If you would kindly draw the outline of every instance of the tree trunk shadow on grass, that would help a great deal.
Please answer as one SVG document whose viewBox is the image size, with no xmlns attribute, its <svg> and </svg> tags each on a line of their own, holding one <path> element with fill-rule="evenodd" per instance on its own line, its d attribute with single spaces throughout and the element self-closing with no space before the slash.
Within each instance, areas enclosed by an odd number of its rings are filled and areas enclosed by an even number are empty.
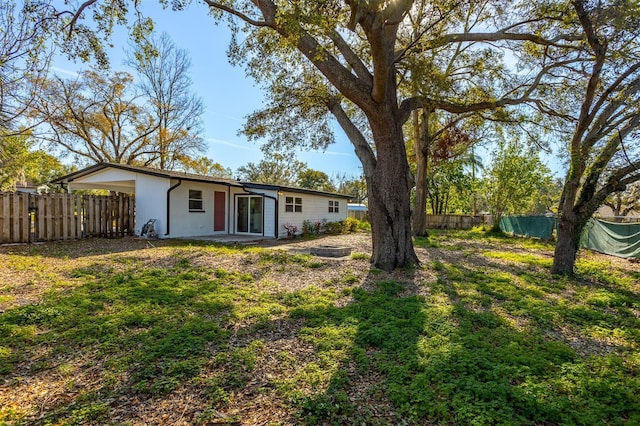
<svg viewBox="0 0 640 426">
<path fill-rule="evenodd" d="M 363 287 L 354 290 L 352 303 L 341 308 L 302 310 L 291 314 L 301 316 L 308 324 L 300 333 L 309 336 L 317 352 L 339 361 L 330 380 L 323 389 L 299 400 L 300 418 L 309 424 L 350 424 L 360 422 L 368 424 L 611 424 L 640 420 L 640 384 L 637 380 L 639 368 L 635 360 L 640 337 L 634 332 L 640 324 L 633 311 L 640 306 L 639 294 L 601 279 L 569 280 L 549 274 L 550 262 L 542 254 L 517 252 L 507 267 L 484 256 L 464 254 L 457 264 L 438 250 L 427 250 L 427 256 L 438 253 L 438 265 L 431 265 L 437 276 L 435 282 L 418 282 L 411 275 L 397 281 L 381 280 L 375 269 L 371 270 Z M 343 330 L 348 339 L 343 342 L 336 338 L 335 330 Z M 614 342 L 607 336 L 621 333 L 622 341 Z M 580 295 L 584 292 L 590 292 L 587 303 Z"/>
<path fill-rule="evenodd" d="M 417 295 L 413 276 L 403 281 L 378 280 L 375 274 L 369 274 L 370 290 L 355 288 L 352 303 L 344 307 L 293 311 L 292 315 L 305 318 L 307 325 L 299 333 L 309 335 L 320 357 L 324 353 L 334 360 L 336 352 L 341 355 L 332 377 L 323 391 L 300 399 L 300 418 L 307 424 L 429 424 L 487 424 L 510 421 L 514 424 L 527 420 L 510 401 L 513 396 L 512 381 L 517 379 L 517 360 L 495 365 L 495 357 L 508 350 L 514 335 L 524 338 L 497 315 L 490 313 L 476 313 L 464 307 L 451 286 L 421 283 L 430 287 L 428 296 Z M 494 328 L 501 328 L 502 336 L 494 335 Z M 338 336 L 341 330 L 348 338 L 342 341 Z M 537 368 L 543 369 L 548 363 L 542 360 Z M 566 357 L 569 351 L 560 351 L 560 357 Z M 372 376 L 376 381 L 368 380 L 362 376 Z M 366 390 L 358 389 L 364 382 Z"/>
<path fill-rule="evenodd" d="M 392 402 L 392 397 L 400 391 L 401 384 L 388 382 L 388 376 L 402 377 L 417 361 L 418 343 L 421 330 L 424 326 L 426 318 L 421 297 L 413 294 L 413 276 L 410 270 L 403 281 L 379 280 L 379 270 L 373 269 L 364 281 L 365 285 L 352 288 L 351 301 L 343 306 L 328 305 L 294 308 L 289 317 L 303 319 L 304 323 L 298 334 L 299 339 L 314 346 L 318 364 L 331 371 L 331 377 L 323 382 L 320 391 L 297 395 L 293 402 L 299 411 L 290 421 L 294 423 L 315 424 L 402 424 L 407 417 L 402 408 Z"/>
</svg>

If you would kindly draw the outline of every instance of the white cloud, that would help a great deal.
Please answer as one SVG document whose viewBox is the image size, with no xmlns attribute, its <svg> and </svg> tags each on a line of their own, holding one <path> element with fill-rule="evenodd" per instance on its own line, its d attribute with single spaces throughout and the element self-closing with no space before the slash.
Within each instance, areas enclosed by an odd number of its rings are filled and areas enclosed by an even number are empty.
<svg viewBox="0 0 640 426">
<path fill-rule="evenodd" d="M 224 140 L 212 138 L 205 138 L 205 141 L 216 144 L 219 144 L 245 150 L 255 151 L 259 150 L 255 147 L 251 146 L 242 145 Z"/>
<path fill-rule="evenodd" d="M 77 77 L 79 76 L 78 72 L 61 68 L 53 66 L 49 69 L 56 73 L 61 74 L 65 74 L 70 76 Z"/>
<path fill-rule="evenodd" d="M 355 157 L 355 155 L 354 153 L 350 153 L 331 151 L 324 151 L 323 154 L 339 156 L 351 157 Z"/>
</svg>

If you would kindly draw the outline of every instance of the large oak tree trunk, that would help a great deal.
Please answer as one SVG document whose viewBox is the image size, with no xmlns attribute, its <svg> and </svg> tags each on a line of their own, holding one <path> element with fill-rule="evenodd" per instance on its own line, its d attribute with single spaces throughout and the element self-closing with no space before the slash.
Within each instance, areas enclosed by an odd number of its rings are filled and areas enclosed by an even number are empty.
<svg viewBox="0 0 640 426">
<path fill-rule="evenodd" d="M 551 272 L 555 274 L 568 275 L 573 275 L 576 257 L 579 247 L 580 236 L 582 232 L 577 222 L 574 214 L 563 214 L 559 218 L 557 233 L 557 241 L 554 254 L 554 258 Z"/>
<path fill-rule="evenodd" d="M 596 207 L 600 203 L 588 203 L 592 196 L 587 196 L 586 199 L 578 198 L 579 179 L 576 177 L 581 175 L 570 171 L 565 184 L 559 207 L 559 217 L 557 233 L 557 241 L 554 253 L 554 258 L 551 273 L 570 276 L 574 274 L 574 268 L 582 234 L 588 221 L 594 212 Z M 583 197 L 585 190 L 583 187 Z"/>
<path fill-rule="evenodd" d="M 574 275 L 575 262 L 583 232 L 598 206 L 600 206 L 603 197 L 595 197 L 591 195 L 585 198 L 581 197 L 572 207 L 568 206 L 566 209 L 561 206 L 557 234 L 557 240 L 551 272 L 555 274 L 570 275 Z"/>
<path fill-rule="evenodd" d="M 411 211 L 409 191 L 409 167 L 403 140 L 402 130 L 397 123 L 392 114 L 380 114 L 377 120 L 371 120 L 373 135 L 376 142 L 377 160 L 375 169 L 368 180 L 369 208 L 372 231 L 373 254 L 372 262 L 375 267 L 388 271 L 398 267 L 404 267 L 418 264 L 418 260 L 413 247 L 411 229 Z"/>
<path fill-rule="evenodd" d="M 576 257 L 580 247 L 580 240 L 589 220 L 593 214 L 593 209 L 580 203 L 569 212 L 562 212 L 559 219 L 557 234 L 557 240 L 551 272 L 555 274 L 559 274 L 571 276 L 574 272 Z"/>
<path fill-rule="evenodd" d="M 375 267 L 389 271 L 397 267 L 416 265 L 418 260 L 413 247 L 411 229 L 410 189 L 412 182 L 404 144 L 401 121 L 395 118 L 393 105 L 389 108 L 380 107 L 375 115 L 369 118 L 375 144 L 375 154 L 362 134 L 353 124 L 337 102 L 328 104 L 330 110 L 350 139 L 361 162 L 367 184 L 369 216 L 372 228 L 373 255 L 372 262 Z"/>
<path fill-rule="evenodd" d="M 557 229 L 557 239 L 551 272 L 554 274 L 569 275 L 573 275 L 576 256 L 579 248 L 579 241 L 581 229 L 579 229 L 577 216 L 574 207 L 577 197 L 579 185 L 579 179 L 581 175 L 581 169 L 578 165 L 574 164 L 570 169 L 566 177 L 559 205 L 559 217 Z"/>
</svg>

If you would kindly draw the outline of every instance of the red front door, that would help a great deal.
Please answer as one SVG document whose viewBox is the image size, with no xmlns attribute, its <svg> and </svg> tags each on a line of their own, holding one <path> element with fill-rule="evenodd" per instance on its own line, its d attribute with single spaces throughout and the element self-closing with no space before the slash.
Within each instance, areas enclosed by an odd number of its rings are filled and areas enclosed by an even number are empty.
<svg viewBox="0 0 640 426">
<path fill-rule="evenodd" d="M 224 192 L 216 191 L 214 193 L 214 231 L 225 231 L 225 205 L 226 195 Z"/>
</svg>

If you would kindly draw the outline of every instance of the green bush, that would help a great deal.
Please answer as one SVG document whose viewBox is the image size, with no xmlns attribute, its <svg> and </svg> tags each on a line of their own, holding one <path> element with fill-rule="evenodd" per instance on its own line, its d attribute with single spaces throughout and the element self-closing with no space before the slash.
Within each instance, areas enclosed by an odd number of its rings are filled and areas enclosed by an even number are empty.
<svg viewBox="0 0 640 426">
<path fill-rule="evenodd" d="M 358 230 L 363 231 L 371 231 L 371 224 L 369 221 L 365 220 L 360 220 L 358 224 Z"/>
<path fill-rule="evenodd" d="M 352 217 L 348 217 L 344 222 L 344 228 L 345 232 L 347 232 L 352 233 L 357 231 L 358 230 L 358 226 L 360 222 L 358 219 Z"/>
<path fill-rule="evenodd" d="M 315 221 L 313 222 L 309 220 L 304 220 L 302 226 L 302 235 L 319 235 L 325 231 L 326 219 L 321 220 L 323 221 Z"/>
<path fill-rule="evenodd" d="M 361 222 L 355 218 L 349 217 L 345 220 L 333 222 L 323 222 L 323 228 L 326 233 L 334 235 L 357 232 L 361 226 Z M 370 230 L 370 224 L 369 227 Z"/>
<path fill-rule="evenodd" d="M 304 220 L 302 226 L 302 235 L 309 235 L 314 234 L 314 227 L 311 221 L 309 220 Z"/>
<path fill-rule="evenodd" d="M 343 233 L 343 221 L 338 221 L 340 222 L 326 222 L 325 227 L 326 233 L 333 235 L 337 235 Z"/>
</svg>

